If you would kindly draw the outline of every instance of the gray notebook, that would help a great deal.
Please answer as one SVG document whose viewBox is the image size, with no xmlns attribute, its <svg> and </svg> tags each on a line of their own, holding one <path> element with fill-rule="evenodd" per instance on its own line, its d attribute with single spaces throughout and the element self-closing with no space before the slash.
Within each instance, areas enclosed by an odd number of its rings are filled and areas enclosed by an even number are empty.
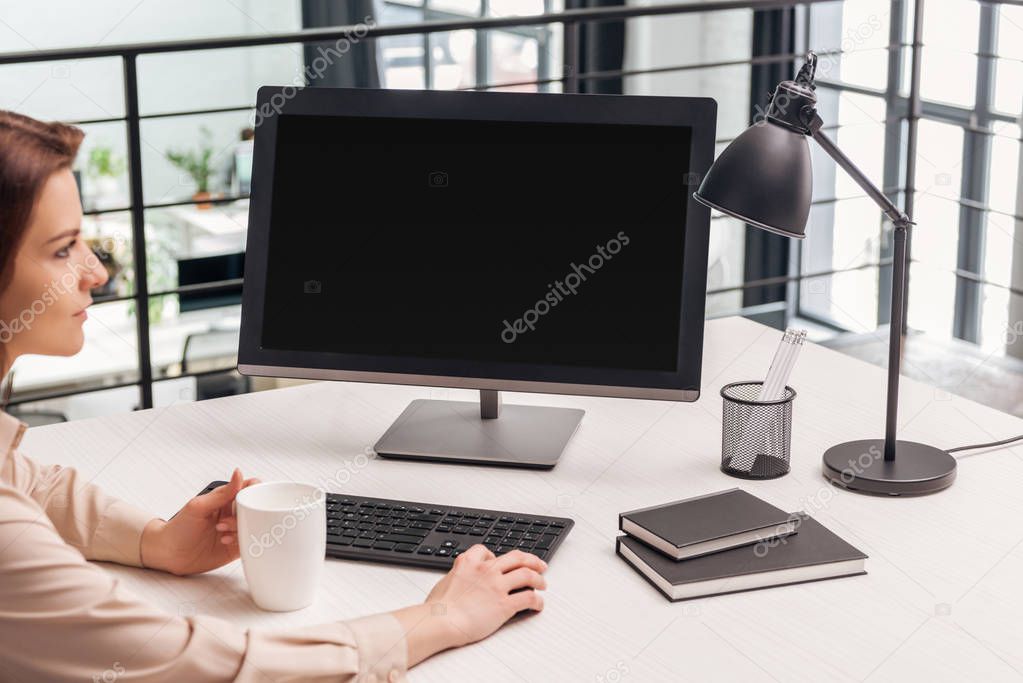
<svg viewBox="0 0 1023 683">
<path fill-rule="evenodd" d="M 687 559 L 788 535 L 794 532 L 794 519 L 786 512 L 738 488 L 728 490 L 621 513 L 619 517 L 619 528 L 675 560 Z"/>
<path fill-rule="evenodd" d="M 746 546 L 682 561 L 674 561 L 630 536 L 622 535 L 616 539 L 616 552 L 653 585 L 673 601 L 853 575 L 864 574 L 866 555 L 808 516 L 800 515 L 794 519 L 799 533 L 753 546 Z"/>
</svg>

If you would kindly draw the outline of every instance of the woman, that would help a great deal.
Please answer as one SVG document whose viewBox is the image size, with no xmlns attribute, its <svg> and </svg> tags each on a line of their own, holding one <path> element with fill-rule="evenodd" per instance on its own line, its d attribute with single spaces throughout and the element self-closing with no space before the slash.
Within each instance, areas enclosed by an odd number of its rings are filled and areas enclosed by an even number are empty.
<svg viewBox="0 0 1023 683">
<path fill-rule="evenodd" d="M 70 468 L 40 466 L 16 450 L 25 425 L 0 411 L 0 679 L 32 681 L 97 680 L 149 681 L 404 680 L 405 670 L 441 650 L 474 642 L 490 635 L 518 611 L 543 609 L 537 589 L 545 589 L 545 563 L 534 555 L 513 551 L 498 558 L 481 544 L 456 557 L 453 569 L 437 583 L 423 603 L 391 612 L 279 633 L 242 629 L 207 616 L 184 617 L 165 614 L 129 594 L 107 572 L 86 560 L 109 561 L 182 575 L 206 572 L 238 559 L 239 551 L 231 504 L 238 491 L 254 482 L 235 470 L 229 485 L 191 500 L 168 522 L 102 493 Z M 72 355 L 81 349 L 91 290 L 106 283 L 106 270 L 80 237 L 80 200 L 71 167 L 83 135 L 78 128 L 0 111 L 0 378 L 22 354 Z"/>
</svg>

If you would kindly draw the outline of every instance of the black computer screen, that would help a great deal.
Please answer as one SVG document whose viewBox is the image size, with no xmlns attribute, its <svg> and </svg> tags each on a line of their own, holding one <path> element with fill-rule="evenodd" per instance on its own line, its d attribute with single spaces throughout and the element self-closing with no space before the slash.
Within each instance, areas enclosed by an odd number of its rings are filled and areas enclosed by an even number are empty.
<svg viewBox="0 0 1023 683">
<path fill-rule="evenodd" d="M 436 359 L 666 371 L 676 371 L 678 362 L 691 128 L 683 127 L 280 115 L 278 119 L 261 345 L 268 349 Z"/>
</svg>

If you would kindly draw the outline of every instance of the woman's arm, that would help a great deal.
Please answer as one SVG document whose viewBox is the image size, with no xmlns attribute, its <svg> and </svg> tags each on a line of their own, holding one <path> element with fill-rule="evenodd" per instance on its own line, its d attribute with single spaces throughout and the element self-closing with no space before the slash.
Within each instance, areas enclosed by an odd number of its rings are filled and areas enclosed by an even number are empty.
<svg viewBox="0 0 1023 683">
<path fill-rule="evenodd" d="M 262 682 L 268 680 L 323 681 L 404 681 L 406 669 L 441 650 L 473 642 L 489 635 L 519 610 L 543 608 L 538 592 L 521 588 L 544 589 L 543 561 L 517 550 L 497 558 L 480 544 L 456 557 L 454 569 L 435 586 L 424 604 L 347 621 L 277 632 L 240 629 L 227 622 L 202 615 L 185 617 L 160 611 L 127 593 L 107 572 L 89 563 L 62 540 L 34 500 L 0 483 L 0 659 L 0 677 L 21 680 L 65 681 L 115 678 L 123 681 Z M 214 593 L 207 598 L 212 602 L 230 596 Z M 189 608 L 203 610 L 202 602 Z"/>
<path fill-rule="evenodd" d="M 86 559 L 108 561 L 141 567 L 140 547 L 143 530 L 155 516 L 125 502 L 105 494 L 97 487 L 84 480 L 76 470 L 55 465 L 43 466 L 17 452 L 15 438 L 10 449 L 0 454 L 0 482 L 32 499 L 41 509 L 64 541 L 78 550 Z M 0 412 L 0 422 L 16 422 L 10 417 Z"/>
</svg>

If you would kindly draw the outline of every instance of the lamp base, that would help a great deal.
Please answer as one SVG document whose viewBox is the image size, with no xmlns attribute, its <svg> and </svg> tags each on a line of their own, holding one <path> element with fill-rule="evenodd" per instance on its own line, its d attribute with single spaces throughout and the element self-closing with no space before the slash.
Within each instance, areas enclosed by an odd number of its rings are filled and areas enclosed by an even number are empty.
<svg viewBox="0 0 1023 683">
<path fill-rule="evenodd" d="M 933 493 L 948 487 L 955 481 L 958 461 L 945 451 L 925 444 L 901 440 L 896 442 L 896 459 L 888 463 L 883 459 L 884 439 L 868 439 L 848 442 L 831 447 L 823 454 L 823 475 L 835 485 L 860 493 L 891 496 L 918 495 Z"/>
</svg>

